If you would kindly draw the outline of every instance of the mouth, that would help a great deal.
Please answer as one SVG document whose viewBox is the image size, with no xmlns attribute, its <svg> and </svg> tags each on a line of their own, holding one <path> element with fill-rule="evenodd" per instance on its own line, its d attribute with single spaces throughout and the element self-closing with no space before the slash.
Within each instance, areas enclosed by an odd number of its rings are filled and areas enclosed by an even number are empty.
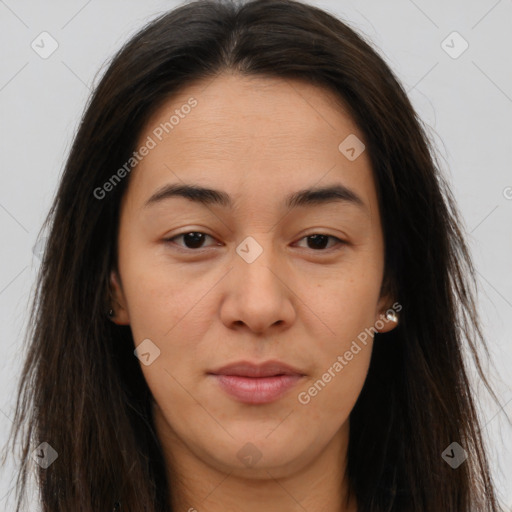
<svg viewBox="0 0 512 512">
<path fill-rule="evenodd" d="M 240 402 L 248 404 L 261 404 L 273 402 L 280 398 L 300 381 L 306 375 L 300 370 L 278 361 L 270 361 L 260 364 L 242 361 L 228 365 L 207 373 L 215 379 L 221 389 L 230 396 Z"/>
</svg>

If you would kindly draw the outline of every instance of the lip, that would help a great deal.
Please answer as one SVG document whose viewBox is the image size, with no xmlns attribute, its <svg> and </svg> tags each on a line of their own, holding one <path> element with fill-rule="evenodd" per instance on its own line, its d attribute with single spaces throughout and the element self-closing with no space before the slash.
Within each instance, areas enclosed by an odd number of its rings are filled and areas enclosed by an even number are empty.
<svg viewBox="0 0 512 512">
<path fill-rule="evenodd" d="M 278 361 L 268 361 L 260 364 L 244 361 L 240 361 L 222 367 L 209 373 L 217 381 L 219 385 L 227 394 L 241 402 L 249 404 L 260 404 L 273 402 L 281 397 L 304 377 L 304 373 L 294 367 Z"/>
<path fill-rule="evenodd" d="M 255 363 L 248 361 L 238 361 L 224 366 L 210 372 L 211 374 L 247 377 L 268 377 L 280 375 L 305 375 L 301 371 L 294 367 L 276 360 L 271 360 L 261 363 Z"/>
</svg>

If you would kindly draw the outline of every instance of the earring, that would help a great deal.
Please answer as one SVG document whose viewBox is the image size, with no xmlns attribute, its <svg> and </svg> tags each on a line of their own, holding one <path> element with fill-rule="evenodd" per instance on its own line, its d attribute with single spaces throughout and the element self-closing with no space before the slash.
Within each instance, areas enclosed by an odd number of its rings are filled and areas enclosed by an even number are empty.
<svg viewBox="0 0 512 512">
<path fill-rule="evenodd" d="M 110 318 L 114 317 L 114 313 L 115 314 L 113 309 L 111 309 L 108 311 L 108 315 Z"/>
<path fill-rule="evenodd" d="M 394 321 L 392 322 L 398 323 L 398 317 L 395 311 L 393 310 L 388 310 L 385 315 L 387 320 Z"/>
</svg>

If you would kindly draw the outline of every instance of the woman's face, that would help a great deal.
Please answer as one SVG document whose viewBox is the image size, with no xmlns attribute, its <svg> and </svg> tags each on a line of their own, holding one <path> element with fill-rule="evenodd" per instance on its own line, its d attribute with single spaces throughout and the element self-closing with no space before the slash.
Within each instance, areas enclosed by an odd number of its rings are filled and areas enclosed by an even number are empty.
<svg viewBox="0 0 512 512">
<path fill-rule="evenodd" d="M 138 143 L 138 158 L 121 206 L 118 273 L 111 276 L 116 295 L 114 322 L 131 326 L 143 372 L 155 401 L 155 420 L 161 441 L 175 457 L 175 464 L 207 464 L 213 468 L 242 475 L 288 475 L 322 459 L 326 453 L 344 456 L 348 437 L 348 419 L 367 375 L 372 346 L 371 326 L 385 332 L 395 325 L 382 317 L 393 301 L 379 295 L 383 278 L 384 246 L 376 192 L 362 134 L 328 91 L 301 82 L 223 74 L 212 81 L 192 85 L 161 107 L 145 126 Z M 223 366 L 241 362 L 257 365 L 270 361 L 278 362 L 291 368 L 267 367 L 270 376 L 258 377 L 243 368 L 221 371 Z M 173 187 L 196 187 L 215 191 L 186 196 Z"/>
</svg>

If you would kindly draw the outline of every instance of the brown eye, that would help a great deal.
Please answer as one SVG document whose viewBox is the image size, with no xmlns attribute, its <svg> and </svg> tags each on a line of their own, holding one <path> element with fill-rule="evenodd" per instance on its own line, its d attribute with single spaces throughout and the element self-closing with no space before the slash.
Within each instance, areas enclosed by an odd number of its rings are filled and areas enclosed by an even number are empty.
<svg viewBox="0 0 512 512">
<path fill-rule="evenodd" d="M 171 238 L 165 240 L 165 241 L 174 243 L 174 240 L 181 238 L 183 239 L 184 245 L 176 244 L 187 249 L 198 249 L 203 248 L 205 237 L 214 238 L 202 232 L 187 232 L 185 233 L 179 234 Z"/>
<path fill-rule="evenodd" d="M 339 243 L 334 245 L 346 244 L 346 242 L 336 237 L 330 235 L 320 234 L 315 234 L 311 235 L 308 235 L 301 240 L 307 239 L 307 248 L 314 250 L 321 250 L 325 249 L 328 244 L 330 238 L 338 242 Z"/>
</svg>

